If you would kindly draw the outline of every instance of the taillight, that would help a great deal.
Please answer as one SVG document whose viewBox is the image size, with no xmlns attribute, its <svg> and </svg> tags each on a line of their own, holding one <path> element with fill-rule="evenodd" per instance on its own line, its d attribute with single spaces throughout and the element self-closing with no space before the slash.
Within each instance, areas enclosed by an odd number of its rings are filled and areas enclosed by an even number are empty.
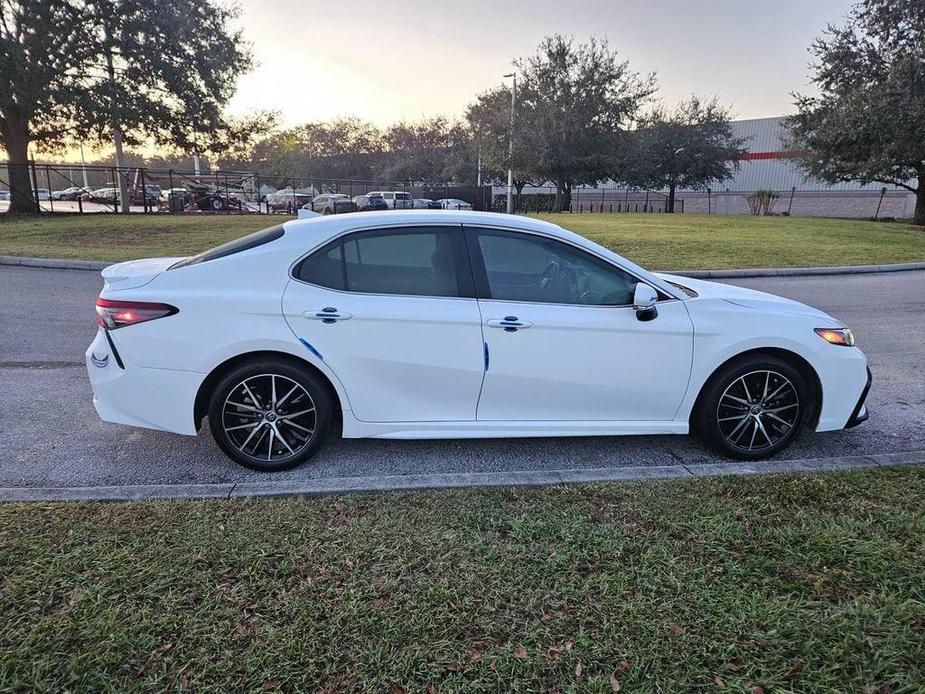
<svg viewBox="0 0 925 694">
<path fill-rule="evenodd" d="M 97 298 L 96 303 L 97 321 L 100 326 L 111 330 L 168 316 L 178 313 L 178 309 L 172 305 L 150 302 L 122 301 Z"/>
</svg>

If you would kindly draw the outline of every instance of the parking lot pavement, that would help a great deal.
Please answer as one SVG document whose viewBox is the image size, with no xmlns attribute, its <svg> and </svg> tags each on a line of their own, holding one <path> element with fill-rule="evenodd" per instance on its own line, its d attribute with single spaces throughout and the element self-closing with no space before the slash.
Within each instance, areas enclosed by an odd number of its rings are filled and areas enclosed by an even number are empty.
<svg viewBox="0 0 925 694">
<path fill-rule="evenodd" d="M 286 473 L 258 474 L 234 465 L 219 452 L 205 431 L 195 438 L 102 423 L 95 414 L 82 356 L 95 331 L 93 301 L 102 284 L 98 273 L 0 266 L 0 435 L 6 455 L 0 461 L 0 487 L 165 484 L 315 479 L 329 477 L 595 468 L 716 462 L 716 458 L 689 437 L 607 437 L 555 439 L 416 441 L 352 440 L 331 441 L 310 464 Z M 921 327 L 925 322 L 925 271 L 873 275 L 746 279 L 734 283 L 808 302 L 835 315 L 853 328 L 874 372 L 874 384 L 868 402 L 872 412 L 870 421 L 850 431 L 805 435 L 780 458 L 791 459 L 925 450 L 925 344 L 921 339 Z"/>
</svg>

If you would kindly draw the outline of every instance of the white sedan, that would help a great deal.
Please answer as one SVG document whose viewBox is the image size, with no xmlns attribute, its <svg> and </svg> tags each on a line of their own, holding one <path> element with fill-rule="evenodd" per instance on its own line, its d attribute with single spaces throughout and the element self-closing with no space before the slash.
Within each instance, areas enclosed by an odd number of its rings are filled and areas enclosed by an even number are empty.
<svg viewBox="0 0 925 694">
<path fill-rule="evenodd" d="M 237 463 L 260 470 L 282 470 L 305 462 L 336 429 L 345 437 L 418 439 L 699 433 L 715 450 L 746 461 L 768 457 L 786 448 L 804 427 L 824 432 L 853 426 L 868 418 L 864 403 L 871 375 L 850 331 L 836 318 L 795 301 L 732 286 L 649 272 L 607 249 L 555 225 L 524 217 L 449 211 L 392 211 L 347 214 L 287 222 L 188 258 L 158 258 L 121 263 L 104 269 L 105 286 L 97 302 L 99 331 L 85 355 L 97 411 L 103 420 L 195 436 L 205 418 L 218 446 Z"/>
</svg>

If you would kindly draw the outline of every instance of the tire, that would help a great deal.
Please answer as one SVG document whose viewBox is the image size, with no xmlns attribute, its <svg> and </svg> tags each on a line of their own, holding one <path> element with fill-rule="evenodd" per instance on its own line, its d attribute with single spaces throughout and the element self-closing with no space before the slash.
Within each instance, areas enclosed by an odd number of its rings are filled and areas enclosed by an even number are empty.
<svg viewBox="0 0 925 694">
<path fill-rule="evenodd" d="M 256 470 L 269 472 L 291 469 L 309 460 L 323 444 L 329 433 L 334 416 L 334 406 L 327 384 L 311 372 L 285 360 L 267 357 L 241 364 L 224 375 L 216 385 L 211 396 L 208 409 L 210 429 L 215 442 L 226 455 L 240 465 Z M 276 405 L 272 404 L 274 389 Z"/>
<path fill-rule="evenodd" d="M 324 215 L 328 215 L 332 214 L 332 211 L 330 207 L 324 207 L 322 213 Z"/>
<path fill-rule="evenodd" d="M 709 380 L 700 393 L 691 421 L 693 428 L 708 445 L 728 457 L 744 460 L 759 460 L 769 458 L 788 447 L 799 435 L 808 414 L 811 391 L 803 375 L 787 361 L 773 356 L 758 354 L 737 359 L 720 368 Z"/>
</svg>

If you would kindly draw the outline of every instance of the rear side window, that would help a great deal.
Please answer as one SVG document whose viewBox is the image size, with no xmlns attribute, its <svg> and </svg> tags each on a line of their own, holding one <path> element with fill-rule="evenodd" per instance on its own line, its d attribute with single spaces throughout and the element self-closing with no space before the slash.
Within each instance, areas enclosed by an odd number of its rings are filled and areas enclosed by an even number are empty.
<svg viewBox="0 0 925 694">
<path fill-rule="evenodd" d="M 215 247 L 201 253 L 179 261 L 167 269 L 174 269 L 193 265 L 228 256 L 266 244 L 282 237 L 284 233 L 283 225 L 276 226 L 261 230 Z"/>
<path fill-rule="evenodd" d="M 296 278 L 309 283 L 343 291 L 367 293 L 447 297 L 460 297 L 459 279 L 457 273 L 455 229 L 446 227 L 417 227 L 355 233 L 329 243 L 302 261 L 295 269 Z"/>
</svg>

